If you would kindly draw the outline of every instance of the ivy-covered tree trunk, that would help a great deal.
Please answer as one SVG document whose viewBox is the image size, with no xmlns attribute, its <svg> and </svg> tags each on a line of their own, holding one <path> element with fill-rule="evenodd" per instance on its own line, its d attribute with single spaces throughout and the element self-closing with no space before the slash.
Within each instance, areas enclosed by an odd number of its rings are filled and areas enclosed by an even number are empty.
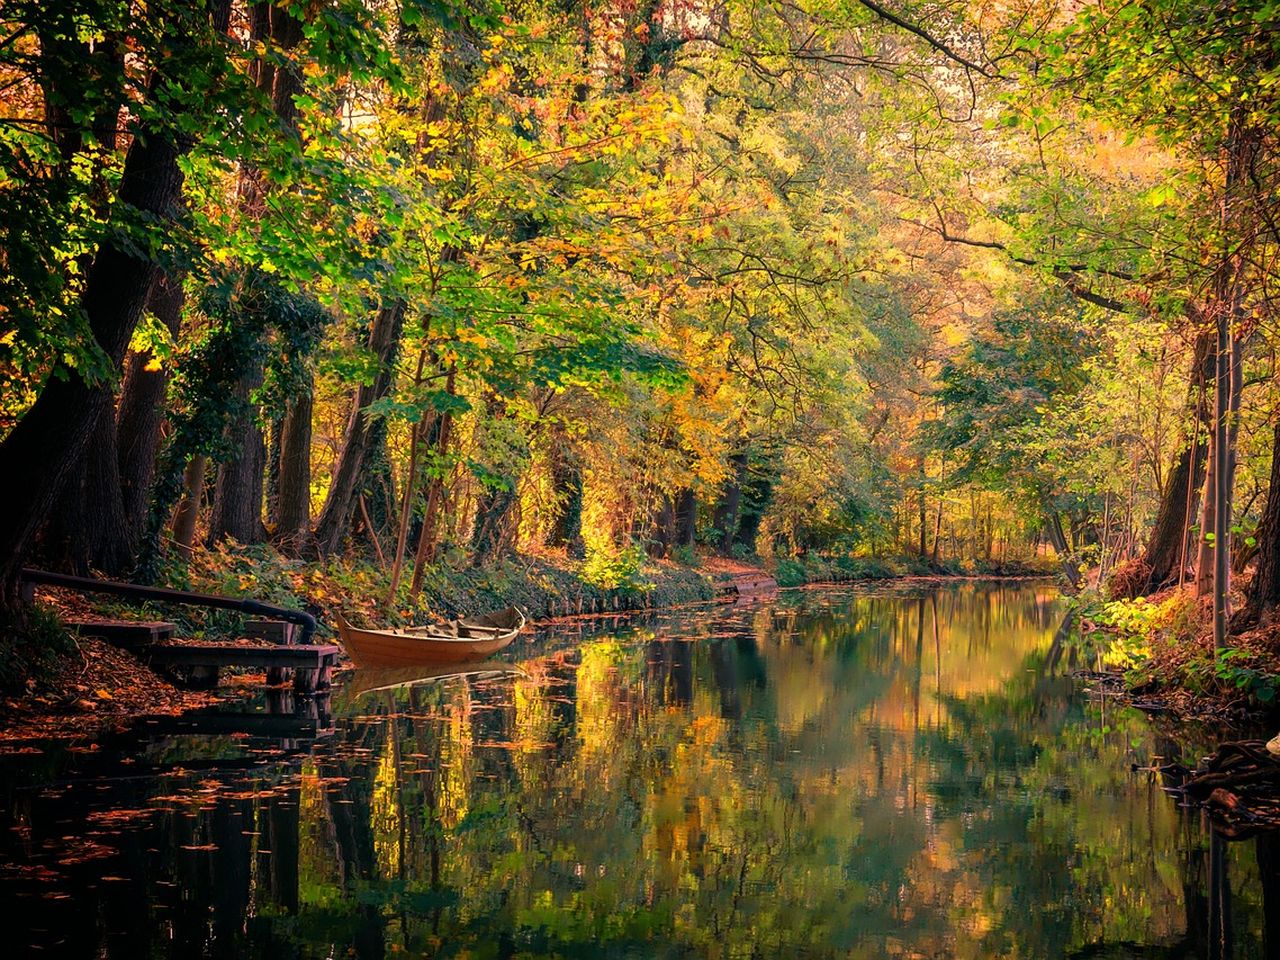
<svg viewBox="0 0 1280 960">
<path fill-rule="evenodd" d="M 547 541 L 548 546 L 565 548 L 567 555 L 572 558 L 581 558 L 585 552 L 582 530 L 583 482 L 581 466 L 564 438 L 558 436 L 552 439 L 551 452 L 551 479 L 556 498 L 561 502 L 548 534 Z"/>
<path fill-rule="evenodd" d="M 267 537 L 262 518 L 262 500 L 267 447 L 259 420 L 252 410 L 235 418 L 228 432 L 233 455 L 220 466 L 216 483 L 210 542 L 230 536 L 244 543 L 260 543 Z M 252 64 L 251 74 L 258 88 L 268 94 L 277 119 L 290 136 L 297 136 L 297 110 L 293 97 L 301 91 L 301 75 L 292 65 L 262 56 Z M 250 39 L 288 52 L 302 40 L 303 23 L 287 9 L 265 0 L 261 0 L 250 7 Z M 241 214 L 251 221 L 264 219 L 269 188 L 262 170 L 252 163 L 242 165 L 238 187 Z M 257 356 L 243 373 L 235 393 L 247 405 L 252 403 L 252 393 L 263 384 L 264 359 Z"/>
<path fill-rule="evenodd" d="M 437 472 L 432 475 L 428 483 L 426 503 L 416 548 L 414 569 L 410 589 L 411 597 L 416 599 L 420 592 L 427 567 L 435 561 L 440 539 L 441 520 L 446 493 L 445 476 Z M 453 433 L 453 413 L 445 410 L 436 420 L 432 434 L 428 438 L 428 453 L 443 459 L 449 451 Z M 451 365 L 446 383 L 446 391 L 453 395 L 456 383 L 456 369 Z"/>
<path fill-rule="evenodd" d="M 357 505 L 357 496 L 364 489 L 373 452 L 377 426 L 366 414 L 367 407 L 388 395 L 394 383 L 395 364 L 406 306 L 403 301 L 396 300 L 385 305 L 376 313 L 371 324 L 368 347 L 378 360 L 378 371 L 370 385 L 361 384 L 355 392 L 351 414 L 325 503 L 317 520 L 315 534 L 321 552 L 326 555 L 337 551 L 348 530 Z"/>
<path fill-rule="evenodd" d="M 507 520 L 516 499 L 514 485 L 506 488 L 486 491 L 480 496 L 472 541 L 472 565 L 476 567 L 483 566 L 499 556 L 509 545 L 509 532 Z"/>
<path fill-rule="evenodd" d="M 740 509 L 738 526 L 734 542 L 753 555 L 756 551 L 756 545 L 762 520 L 772 498 L 775 477 L 771 469 L 766 469 L 749 476 L 743 488 L 743 500 Z"/>
<path fill-rule="evenodd" d="M 658 498 L 652 521 L 652 531 L 647 543 L 647 551 L 650 556 L 656 558 L 664 558 L 669 555 L 675 543 L 677 518 L 675 502 L 670 494 L 662 493 Z"/>
<path fill-rule="evenodd" d="M 263 489 L 266 460 L 266 448 L 261 429 L 256 425 L 257 409 L 251 402 L 251 394 L 262 382 L 261 366 L 255 366 L 254 370 L 242 378 L 235 391 L 241 406 L 230 427 L 230 434 L 236 445 L 234 455 L 219 466 L 210 521 L 208 539 L 210 544 L 229 538 L 244 543 L 261 543 L 265 538 L 265 529 L 262 522 Z"/>
<path fill-rule="evenodd" d="M 513 530 L 511 520 L 512 509 L 516 506 L 518 477 L 506 476 L 502 487 L 493 489 L 486 488 L 478 498 L 477 509 L 472 538 L 472 565 L 476 567 L 482 566 L 496 559 L 508 550 L 511 544 Z"/>
</svg>

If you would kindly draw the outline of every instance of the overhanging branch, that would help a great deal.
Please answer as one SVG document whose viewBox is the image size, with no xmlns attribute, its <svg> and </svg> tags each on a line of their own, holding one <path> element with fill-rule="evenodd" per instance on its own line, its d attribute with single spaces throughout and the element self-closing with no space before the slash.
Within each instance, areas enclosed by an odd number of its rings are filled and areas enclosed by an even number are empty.
<svg viewBox="0 0 1280 960">
<path fill-rule="evenodd" d="M 962 55 L 944 41 L 934 36 L 923 28 L 901 17 L 872 0 L 857 0 L 861 5 L 882 19 L 924 40 L 928 45 L 954 62 L 985 77 L 995 78 L 997 74 Z"/>
<path fill-rule="evenodd" d="M 1132 312 L 1132 306 L 1123 301 L 1089 289 L 1082 281 L 1082 277 L 1088 274 L 1099 274 L 1132 283 L 1136 278 L 1127 272 L 1094 268 L 1082 263 L 1051 264 L 1035 259 L 1013 254 L 1005 244 L 992 240 L 981 240 L 950 233 L 940 209 L 934 204 L 939 226 L 935 227 L 912 220 L 907 221 L 937 234 L 946 242 L 973 247 L 998 251 L 1006 255 L 1013 262 L 1046 270 L 1056 279 L 1063 283 L 1067 290 L 1080 299 L 1113 312 L 1122 313 Z"/>
</svg>

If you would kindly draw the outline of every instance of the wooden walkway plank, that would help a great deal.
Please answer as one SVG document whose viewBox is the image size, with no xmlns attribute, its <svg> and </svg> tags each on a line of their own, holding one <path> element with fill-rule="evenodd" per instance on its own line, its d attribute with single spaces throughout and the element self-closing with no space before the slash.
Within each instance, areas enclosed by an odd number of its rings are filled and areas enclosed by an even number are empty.
<svg viewBox="0 0 1280 960">
<path fill-rule="evenodd" d="M 83 637 L 95 637 L 124 648 L 133 649 L 152 643 L 171 639 L 176 629 L 175 623 L 160 621 L 77 620 L 64 621 L 65 628 Z"/>
<path fill-rule="evenodd" d="M 191 682 L 204 686 L 216 685 L 220 670 L 225 667 L 263 667 L 268 669 L 291 668 L 295 670 L 294 685 L 296 693 L 311 693 L 329 687 L 332 671 L 341 649 L 335 645 L 283 645 L 259 646 L 240 644 L 202 644 L 169 641 L 150 645 L 143 653 L 153 665 L 184 671 Z"/>
</svg>

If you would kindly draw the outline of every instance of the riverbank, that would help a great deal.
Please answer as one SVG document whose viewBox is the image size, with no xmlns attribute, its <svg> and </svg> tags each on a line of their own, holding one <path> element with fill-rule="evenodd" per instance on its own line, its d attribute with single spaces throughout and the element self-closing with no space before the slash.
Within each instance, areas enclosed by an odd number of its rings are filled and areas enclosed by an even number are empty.
<svg viewBox="0 0 1280 960">
<path fill-rule="evenodd" d="M 519 605 L 534 623 L 581 615 L 666 609 L 734 594 L 734 581 L 775 577 L 783 587 L 854 583 L 938 583 L 953 579 L 1043 576 L 1045 571 L 1023 565 L 985 565 L 939 569 L 919 562 L 816 557 L 768 564 L 710 556 L 699 557 L 694 564 L 650 560 L 638 552 L 592 561 L 571 561 L 560 555 L 510 557 L 492 566 L 459 570 L 436 567 L 428 571 L 417 598 L 402 584 L 391 603 L 391 580 L 378 565 L 344 559 L 321 562 L 290 560 L 269 547 L 222 546 L 195 551 L 187 564 L 165 570 L 162 586 L 252 599 L 314 613 L 321 625 L 317 639 L 330 640 L 337 612 L 360 624 L 402 625 Z M 210 703 L 219 695 L 179 690 L 132 655 L 98 640 L 69 634 L 57 623 L 81 620 L 163 620 L 175 623 L 178 636 L 196 639 L 225 639 L 243 635 L 244 619 L 239 613 L 153 603 L 135 604 L 53 588 L 37 590 L 39 637 L 32 637 L 24 662 L 25 677 L 7 677 L 8 697 L 0 700 L 0 740 L 12 743 L 51 737 L 87 738 L 148 713 L 177 713 Z M 261 674 L 239 674 L 232 682 L 251 687 L 265 682 Z M 224 687 L 220 695 L 237 695 L 236 689 Z"/>
<path fill-rule="evenodd" d="M 1208 598 L 1196 598 L 1190 589 L 1171 588 L 1149 597 L 1110 601 L 1091 591 L 1071 600 L 1076 624 L 1074 641 L 1094 668 L 1087 679 L 1145 711 L 1169 713 L 1184 720 L 1214 720 L 1237 728 L 1272 723 L 1280 716 L 1280 624 L 1271 621 L 1230 636 L 1228 648 L 1218 651 L 1214 647 Z"/>
<path fill-rule="evenodd" d="M 814 556 L 801 559 L 780 558 L 772 567 L 771 572 L 781 587 L 857 582 L 872 582 L 900 580 L 1016 579 L 1056 575 L 1059 566 L 1056 561 L 1036 562 L 1009 560 L 933 561 L 914 556 L 901 558 L 829 557 Z"/>
</svg>

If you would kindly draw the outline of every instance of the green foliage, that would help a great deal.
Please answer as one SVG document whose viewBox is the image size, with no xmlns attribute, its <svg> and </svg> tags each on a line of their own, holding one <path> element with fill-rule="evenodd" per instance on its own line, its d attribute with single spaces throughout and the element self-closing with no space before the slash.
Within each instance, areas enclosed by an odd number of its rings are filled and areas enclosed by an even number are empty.
<svg viewBox="0 0 1280 960">
<path fill-rule="evenodd" d="M 1103 629 L 1106 639 L 1101 652 L 1102 663 L 1128 673 L 1135 682 L 1147 676 L 1147 668 L 1154 666 L 1152 659 L 1157 647 L 1164 649 L 1171 643 L 1195 638 L 1198 603 L 1190 593 L 1178 591 L 1157 602 L 1144 597 L 1108 601 L 1092 594 L 1082 596 L 1074 604 L 1082 623 Z"/>
<path fill-rule="evenodd" d="M 1260 659 L 1255 652 L 1241 649 L 1224 649 L 1217 652 L 1213 669 L 1218 681 L 1255 702 L 1265 706 L 1274 704 L 1280 691 L 1280 676 L 1258 666 Z"/>
<path fill-rule="evenodd" d="M 685 567 L 695 568 L 700 566 L 701 562 L 695 545 L 689 544 L 677 546 L 672 552 L 672 559 L 677 563 Z"/>
<path fill-rule="evenodd" d="M 780 558 L 774 568 L 774 577 L 780 587 L 794 587 L 804 585 L 808 580 L 808 572 L 804 563 L 800 560 L 788 558 Z"/>
<path fill-rule="evenodd" d="M 589 548 L 582 569 L 582 576 L 587 583 L 606 590 L 621 590 L 625 592 L 642 593 L 654 589 L 654 583 L 643 575 L 643 569 L 647 560 L 643 545 L 632 543 L 615 550 Z"/>
</svg>

